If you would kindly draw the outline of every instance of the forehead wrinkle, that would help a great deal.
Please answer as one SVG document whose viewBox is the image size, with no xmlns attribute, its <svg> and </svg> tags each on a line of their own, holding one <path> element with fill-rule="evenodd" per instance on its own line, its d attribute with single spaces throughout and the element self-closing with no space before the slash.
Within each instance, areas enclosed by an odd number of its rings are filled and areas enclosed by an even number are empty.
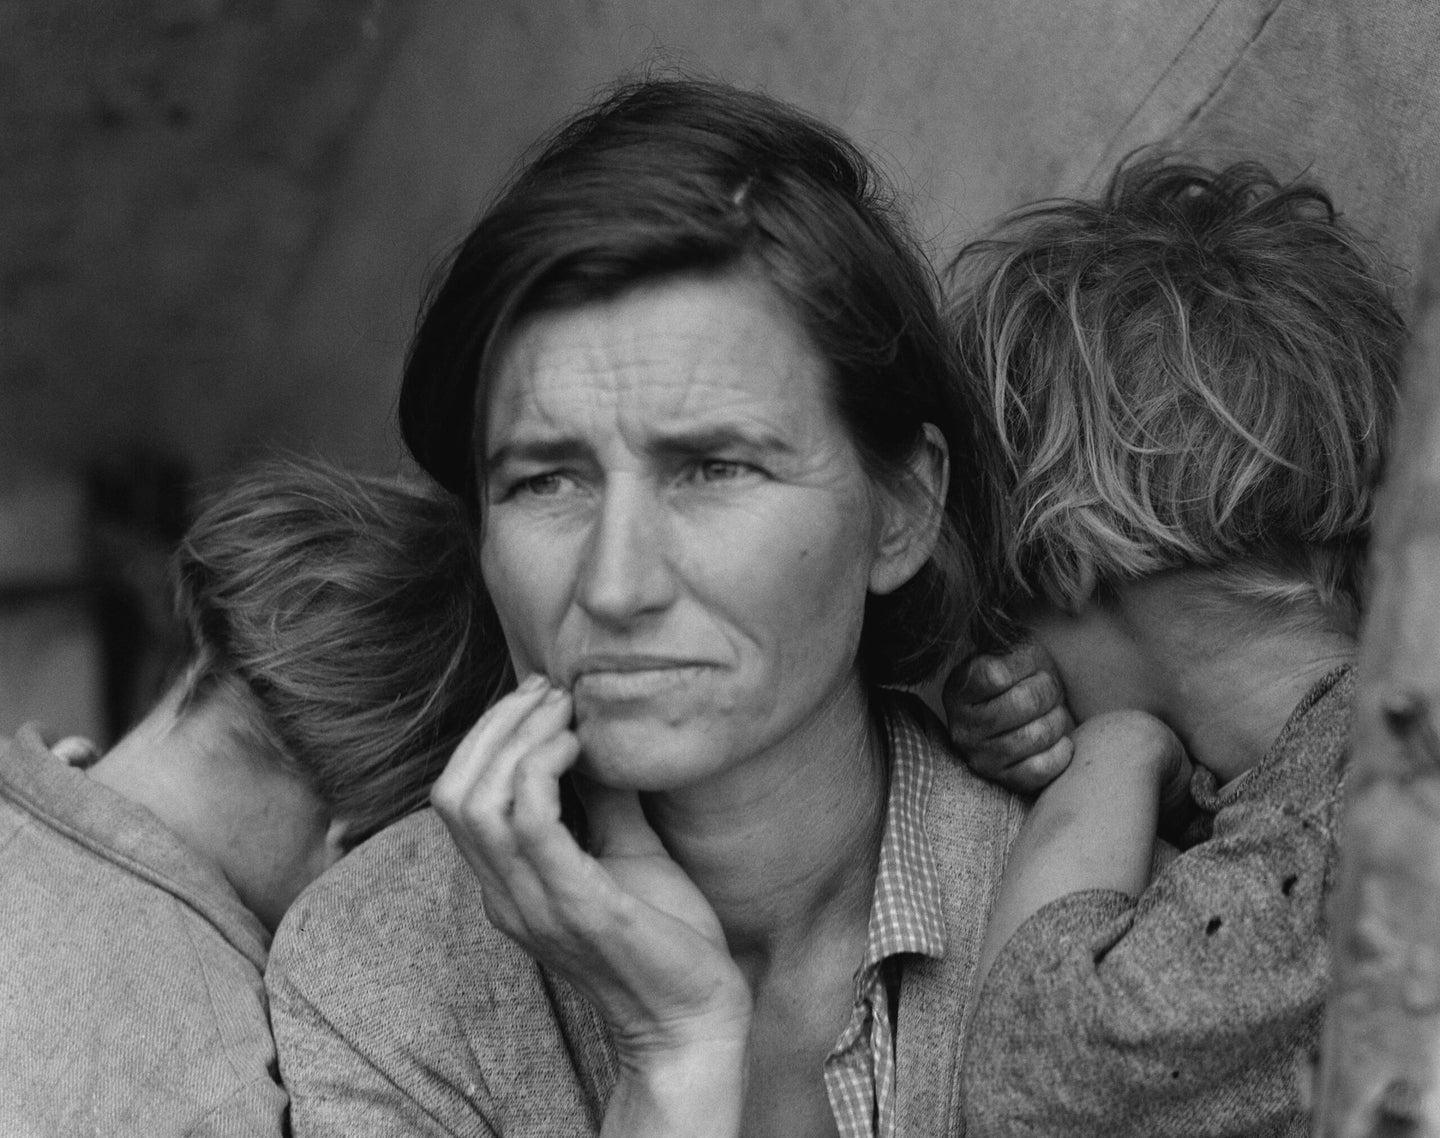
<svg viewBox="0 0 1440 1138">
<path fill-rule="evenodd" d="M 636 352 L 639 363 L 630 386 L 635 391 L 642 384 L 670 387 L 663 426 L 652 433 L 662 439 L 728 434 L 751 443 L 763 441 L 789 449 L 805 437 L 823 428 L 825 416 L 816 416 L 809 397 L 814 393 L 829 410 L 830 394 L 821 363 L 800 340 L 795 345 L 807 354 L 798 358 L 789 352 L 760 349 L 767 340 L 762 334 L 745 340 L 713 339 L 702 335 L 686 337 L 697 350 L 661 355 L 665 362 L 657 369 Z M 682 374 L 664 370 L 676 358 L 687 361 Z M 636 399 L 636 409 L 647 409 L 644 399 Z"/>
<path fill-rule="evenodd" d="M 686 440 L 730 434 L 744 443 L 778 444 L 766 448 L 829 451 L 850 441 L 834 405 L 827 365 L 792 318 L 780 317 L 749 284 L 737 295 L 732 288 L 721 302 L 736 300 L 723 314 L 715 311 L 713 296 L 676 295 L 673 284 L 651 294 L 646 289 L 611 302 L 537 315 L 519 329 L 500 370 L 507 382 L 490 418 L 492 448 L 497 417 L 507 434 L 549 443 L 567 439 L 587 450 L 607 431 L 631 454 L 687 448 Z"/>
<path fill-rule="evenodd" d="M 650 338 L 627 332 L 617 346 L 613 334 L 570 339 L 558 349 L 542 335 L 525 336 L 504 368 L 511 381 L 504 395 L 511 423 L 524 422 L 526 434 L 568 435 L 601 419 L 611 419 L 630 448 L 649 450 L 708 436 L 733 436 L 738 441 L 790 447 L 785 435 L 802 436 L 821 426 L 814 414 L 800 414 L 810 382 L 824 400 L 829 398 L 823 384 L 805 376 L 806 364 L 791 361 L 781 375 L 776 369 L 777 357 L 733 351 L 734 345 L 700 336 L 685 337 L 697 350 L 666 350 L 652 346 Z M 777 376 L 774 384 L 754 386 L 745 381 L 765 370 Z"/>
<path fill-rule="evenodd" d="M 498 451 L 516 443 L 522 447 L 536 439 L 549 441 L 572 433 L 567 423 L 577 409 L 588 404 L 591 411 L 600 410 L 605 401 L 605 385 L 585 380 L 603 373 L 604 364 L 593 342 L 582 352 L 575 343 L 566 343 L 564 352 L 558 352 L 552 339 L 542 334 L 542 329 L 532 324 L 522 329 L 504 355 L 490 394 L 491 405 L 487 420 L 487 451 Z M 496 432 L 503 429 L 511 437 L 502 448 L 497 446 Z"/>
</svg>

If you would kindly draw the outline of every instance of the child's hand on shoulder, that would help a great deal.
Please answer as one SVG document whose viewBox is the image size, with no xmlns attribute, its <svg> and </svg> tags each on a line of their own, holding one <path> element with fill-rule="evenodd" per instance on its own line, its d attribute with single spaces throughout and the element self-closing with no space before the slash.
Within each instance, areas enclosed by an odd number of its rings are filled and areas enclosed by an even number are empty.
<svg viewBox="0 0 1440 1138">
<path fill-rule="evenodd" d="M 1048 785 L 1068 767 L 1075 749 L 1069 736 L 1075 725 L 1065 704 L 1064 688 L 1055 663 L 1039 643 L 1027 642 L 1004 654 L 973 656 L 955 669 L 945 681 L 943 697 L 951 735 L 968 767 L 983 778 L 1020 793 L 1035 794 Z"/>
</svg>

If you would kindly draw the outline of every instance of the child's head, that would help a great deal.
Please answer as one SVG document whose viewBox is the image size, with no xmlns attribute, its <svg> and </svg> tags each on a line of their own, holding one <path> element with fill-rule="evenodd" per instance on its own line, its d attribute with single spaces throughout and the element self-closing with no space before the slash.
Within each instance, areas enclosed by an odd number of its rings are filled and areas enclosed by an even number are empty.
<svg viewBox="0 0 1440 1138">
<path fill-rule="evenodd" d="M 235 728 L 246 753 L 267 755 L 297 773 L 336 819 L 347 820 L 346 843 L 351 846 L 426 801 L 428 790 L 461 738 L 508 680 L 508 658 L 498 631 L 488 628 L 474 542 L 461 505 L 447 493 L 341 472 L 318 463 L 291 460 L 270 462 L 245 474 L 211 499 L 189 530 L 175 558 L 176 602 L 190 640 L 180 708 L 219 696 L 239 711 Z"/>
<path fill-rule="evenodd" d="M 1097 201 L 1044 201 L 1009 216 L 989 237 L 962 250 L 952 266 L 955 324 L 968 367 L 987 380 L 1011 466 L 1015 537 L 1010 558 L 1015 583 L 1024 591 L 1073 609 L 1100 589 L 1178 566 L 1220 568 L 1228 588 L 1288 608 L 1319 605 L 1349 624 L 1356 612 L 1375 481 L 1391 433 L 1403 325 L 1366 245 L 1339 219 L 1326 193 L 1309 184 L 1280 185 L 1263 167 L 1246 163 L 1215 171 L 1156 158 L 1124 164 Z"/>
</svg>

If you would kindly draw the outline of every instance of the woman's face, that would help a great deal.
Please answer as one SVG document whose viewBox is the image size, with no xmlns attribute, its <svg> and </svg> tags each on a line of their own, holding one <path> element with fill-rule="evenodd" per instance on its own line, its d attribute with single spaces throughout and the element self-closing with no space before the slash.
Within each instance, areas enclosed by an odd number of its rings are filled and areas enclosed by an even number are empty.
<svg viewBox="0 0 1440 1138">
<path fill-rule="evenodd" d="M 612 301 L 536 316 L 519 328 L 501 357 L 489 395 L 482 567 L 519 673 L 542 672 L 573 693 L 585 772 L 610 785 L 658 791 L 688 785 L 769 753 L 860 694 L 856 658 L 866 595 L 883 541 L 883 496 L 873 489 L 829 397 L 827 369 L 775 293 L 756 279 L 740 276 L 674 279 L 634 289 Z"/>
</svg>

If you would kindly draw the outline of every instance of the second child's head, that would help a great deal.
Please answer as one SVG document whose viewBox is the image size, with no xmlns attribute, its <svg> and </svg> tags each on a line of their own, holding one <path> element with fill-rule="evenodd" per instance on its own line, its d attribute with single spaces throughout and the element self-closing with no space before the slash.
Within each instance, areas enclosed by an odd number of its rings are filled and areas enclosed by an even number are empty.
<svg viewBox="0 0 1440 1138">
<path fill-rule="evenodd" d="M 1323 612 L 1329 621 L 1354 629 L 1376 480 L 1393 422 L 1403 325 L 1377 263 L 1322 190 L 1307 184 L 1280 185 L 1263 167 L 1248 162 L 1217 171 L 1155 158 L 1123 164 L 1099 199 L 1044 201 L 1006 218 L 989 237 L 964 248 L 951 265 L 956 332 L 968 367 L 986 378 L 1010 466 L 1015 535 L 1010 557 L 1013 584 L 1022 594 L 1077 609 L 1097 592 L 1168 569 L 1196 567 L 1218 570 L 1227 590 L 1286 610 Z"/>
<path fill-rule="evenodd" d="M 477 557 L 461 504 L 442 490 L 345 472 L 316 461 L 279 458 L 247 471 L 211 498 L 189 529 L 175 557 L 176 605 L 189 641 L 185 673 L 177 682 L 181 714 L 209 700 L 230 707 L 233 738 L 216 742 L 228 754 L 257 756 L 294 774 L 332 819 L 344 820 L 347 849 L 427 801 L 429 788 L 471 723 L 512 680 L 498 632 L 487 627 Z"/>
</svg>

